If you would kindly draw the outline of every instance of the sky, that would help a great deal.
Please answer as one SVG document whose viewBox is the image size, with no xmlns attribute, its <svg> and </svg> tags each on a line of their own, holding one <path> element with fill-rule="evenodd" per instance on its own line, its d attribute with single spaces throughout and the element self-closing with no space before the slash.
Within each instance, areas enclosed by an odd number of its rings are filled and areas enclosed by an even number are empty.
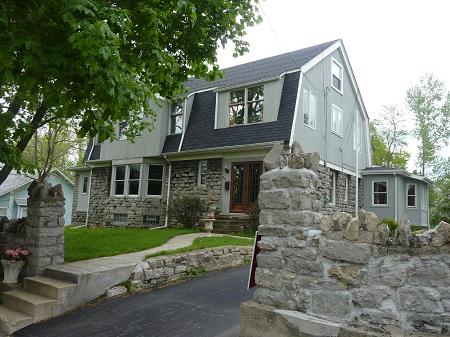
<svg viewBox="0 0 450 337">
<path fill-rule="evenodd" d="M 413 128 L 413 116 L 407 111 L 405 103 L 406 91 L 419 82 L 420 78 L 428 73 L 432 73 L 445 82 L 450 91 L 450 45 L 449 41 L 450 25 L 450 1 L 446 0 L 376 0 L 316 0 L 312 1 L 290 0 L 264 0 L 260 4 L 263 21 L 260 25 L 249 28 L 246 39 L 250 44 L 250 52 L 238 58 L 233 58 L 231 46 L 218 51 L 218 64 L 223 68 L 303 48 L 339 38 L 343 41 L 367 110 L 371 120 L 379 118 L 384 105 L 396 104 L 407 112 L 405 127 Z M 414 162 L 417 151 L 417 141 L 411 138 L 408 142 L 407 150 L 413 155 L 407 167 L 412 171 L 415 167 Z M 441 155 L 450 157 L 450 145 L 441 151 Z"/>
</svg>

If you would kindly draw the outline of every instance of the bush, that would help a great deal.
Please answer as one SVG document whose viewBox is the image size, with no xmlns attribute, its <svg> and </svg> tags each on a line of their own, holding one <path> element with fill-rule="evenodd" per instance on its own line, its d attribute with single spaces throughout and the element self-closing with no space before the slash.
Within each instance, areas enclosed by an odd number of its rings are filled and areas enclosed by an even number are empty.
<svg viewBox="0 0 450 337">
<path fill-rule="evenodd" d="M 168 211 L 169 217 L 173 218 L 182 225 L 187 228 L 191 228 L 195 225 L 199 223 L 202 216 L 202 214 L 205 210 L 204 204 L 200 197 L 188 195 L 185 195 L 180 197 L 175 198 L 170 201 Z"/>
<path fill-rule="evenodd" d="M 388 226 L 390 231 L 390 235 L 391 237 L 395 237 L 397 230 L 399 226 L 397 222 L 393 219 L 389 218 L 384 218 L 386 219 L 383 219 L 382 223 Z"/>
<path fill-rule="evenodd" d="M 260 210 L 257 202 L 252 202 L 254 203 L 249 204 L 249 212 L 248 212 L 250 219 L 250 228 L 247 229 L 251 230 L 249 231 L 254 233 L 258 228 L 259 224 L 259 218 Z"/>
</svg>

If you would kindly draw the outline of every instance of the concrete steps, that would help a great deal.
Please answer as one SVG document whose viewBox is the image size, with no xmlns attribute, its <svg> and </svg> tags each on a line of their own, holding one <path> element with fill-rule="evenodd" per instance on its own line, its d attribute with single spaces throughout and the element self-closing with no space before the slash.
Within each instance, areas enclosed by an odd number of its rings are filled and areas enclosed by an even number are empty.
<svg viewBox="0 0 450 337">
<path fill-rule="evenodd" d="M 68 299 L 76 287 L 76 284 L 69 283 L 46 277 L 37 276 L 24 279 L 24 289 L 20 288 L 2 293 L 2 297 L 3 303 L 0 307 L 0 334 L 10 335 L 16 331 L 36 322 L 53 317 L 63 312 L 68 310 Z"/>
</svg>

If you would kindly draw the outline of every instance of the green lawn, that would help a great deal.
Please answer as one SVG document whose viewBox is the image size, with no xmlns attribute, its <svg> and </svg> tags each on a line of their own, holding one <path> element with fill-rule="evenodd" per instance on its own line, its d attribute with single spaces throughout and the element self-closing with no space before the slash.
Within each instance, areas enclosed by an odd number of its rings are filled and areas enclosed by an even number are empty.
<svg viewBox="0 0 450 337">
<path fill-rule="evenodd" d="M 177 235 L 195 232 L 193 229 L 175 228 L 161 229 L 123 228 L 69 228 L 65 228 L 65 261 L 70 262 L 89 259 L 106 256 L 111 256 L 139 251 L 159 246 L 165 243 L 170 239 Z"/>
<path fill-rule="evenodd" d="M 198 238 L 194 240 L 191 246 L 178 249 L 174 250 L 170 250 L 162 251 L 158 253 L 147 255 L 145 259 L 152 257 L 165 255 L 169 255 L 192 251 L 207 248 L 217 247 L 224 246 L 253 246 L 253 239 L 232 237 L 233 236 L 221 236 L 219 237 L 208 237 Z"/>
</svg>

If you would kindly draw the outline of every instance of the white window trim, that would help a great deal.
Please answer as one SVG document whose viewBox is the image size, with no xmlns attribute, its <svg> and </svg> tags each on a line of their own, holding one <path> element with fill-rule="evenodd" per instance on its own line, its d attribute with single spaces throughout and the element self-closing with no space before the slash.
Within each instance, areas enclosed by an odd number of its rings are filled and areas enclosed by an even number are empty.
<svg viewBox="0 0 450 337">
<path fill-rule="evenodd" d="M 136 198 L 140 196 L 141 195 L 142 179 L 142 173 L 143 165 L 139 163 L 133 163 L 131 164 L 122 164 L 114 165 L 113 168 L 111 178 L 111 187 L 110 196 L 120 198 L 128 197 L 132 198 Z M 129 175 L 130 165 L 139 165 L 140 167 L 139 187 L 137 195 L 129 195 L 128 193 L 129 181 Z M 115 193 L 116 171 L 116 167 L 119 166 L 125 166 L 124 192 L 124 194 L 120 195 L 116 195 Z"/>
<path fill-rule="evenodd" d="M 147 198 L 152 198 L 161 199 L 162 197 L 164 186 L 165 168 L 164 164 L 156 163 L 148 163 L 146 164 L 147 168 L 146 185 L 146 189 L 145 193 Z M 161 194 L 159 195 L 152 195 L 148 194 L 149 171 L 149 167 L 152 166 L 158 166 L 162 166 L 162 172 L 161 183 L 162 181 Z M 157 179 L 153 179 L 151 180 L 155 180 Z"/>
<path fill-rule="evenodd" d="M 389 207 L 389 185 L 387 180 L 376 180 L 372 181 L 371 199 L 372 207 Z M 386 204 L 375 204 L 374 201 L 374 184 L 376 183 L 386 183 Z M 379 191 L 378 193 L 380 193 Z"/>
<path fill-rule="evenodd" d="M 306 88 L 303 89 L 302 108 L 303 112 L 302 117 L 302 124 L 308 127 L 313 130 L 317 130 L 317 99 L 316 94 L 311 91 L 310 89 Z M 309 125 L 310 124 L 306 124 L 304 121 L 305 112 L 303 108 L 304 108 L 304 101 L 305 92 L 308 92 L 310 96 L 311 95 L 315 96 L 315 123 L 314 127 Z"/>
<path fill-rule="evenodd" d="M 207 184 L 202 184 L 201 181 L 201 172 L 200 168 L 201 166 L 201 162 L 206 162 L 206 168 L 208 164 L 208 161 L 206 160 L 200 160 L 198 161 L 197 176 L 197 186 L 204 186 Z"/>
<path fill-rule="evenodd" d="M 332 175 L 332 177 L 333 193 L 334 194 L 330 195 L 330 199 L 329 204 L 332 205 L 336 205 L 336 192 L 337 178 L 337 172 L 333 170 L 331 171 Z"/>
<path fill-rule="evenodd" d="M 265 85 L 263 84 L 257 84 L 259 85 L 254 85 L 243 88 L 236 88 L 232 90 L 230 90 L 230 95 L 232 91 L 237 91 L 244 90 L 244 123 L 242 124 L 238 124 L 230 125 L 230 114 L 229 109 L 230 105 L 240 105 L 243 103 L 236 103 L 230 104 L 230 98 L 228 101 L 227 117 L 228 121 L 228 127 L 237 127 L 247 125 L 259 124 L 264 123 L 264 113 L 265 115 L 264 109 L 266 97 L 265 94 Z M 256 100 L 258 101 L 262 101 L 263 103 L 263 109 L 262 118 L 261 122 L 248 123 L 248 103 L 251 102 L 256 102 L 254 101 L 248 101 L 248 89 L 251 88 L 255 87 L 259 87 L 260 86 L 264 87 L 263 88 L 263 99 L 261 100 Z"/>
<path fill-rule="evenodd" d="M 341 134 L 333 129 L 333 123 L 334 109 L 336 109 L 340 111 L 341 113 L 341 123 L 340 128 L 343 129 L 343 125 L 344 113 L 343 109 L 334 104 L 332 104 L 331 111 L 331 128 L 330 126 L 331 133 L 332 133 L 342 138 L 343 136 L 343 134 Z"/>
<path fill-rule="evenodd" d="M 81 186 L 82 195 L 86 195 L 88 194 L 89 186 L 89 177 L 87 176 L 83 176 L 83 178 Z M 86 178 L 87 180 L 87 188 L 86 192 L 83 192 L 84 186 L 84 182 Z"/>
<path fill-rule="evenodd" d="M 20 206 L 19 204 L 17 211 L 17 219 L 23 218 L 23 210 L 26 209 L 27 211 L 27 206 Z"/>
<path fill-rule="evenodd" d="M 181 100 L 183 101 L 172 103 L 170 104 L 169 111 L 169 127 L 168 134 L 171 135 L 176 135 L 183 134 L 184 130 L 185 114 L 185 112 L 186 100 Z M 181 131 L 172 133 L 172 116 L 176 116 L 174 115 L 181 115 L 182 117 L 182 122 Z M 173 114 L 172 111 L 172 106 L 177 103 L 180 104 L 182 104 L 182 112 L 179 114 Z"/>
<path fill-rule="evenodd" d="M 344 79 L 344 69 L 341 63 L 336 60 L 335 58 L 331 57 L 330 79 L 331 87 L 335 90 L 342 95 L 343 95 Z M 333 63 L 334 63 L 341 68 L 341 76 L 342 76 L 341 80 L 341 84 L 342 88 L 341 89 L 337 88 L 333 85 L 333 73 L 332 71 L 333 67 Z"/>
<path fill-rule="evenodd" d="M 418 192 L 417 188 L 417 184 L 413 183 L 407 183 L 406 186 L 406 208 L 411 209 L 417 209 L 417 205 L 418 197 L 417 192 Z M 409 206 L 408 203 L 408 196 L 414 196 L 408 194 L 408 189 L 410 185 L 416 186 L 415 187 L 415 195 L 414 193 L 415 201 L 415 205 L 413 206 Z"/>
<path fill-rule="evenodd" d="M 127 136 L 124 134 L 123 133 L 121 138 L 120 134 L 120 124 L 123 123 L 127 123 L 127 127 L 128 125 L 129 124 L 125 121 L 122 121 L 117 124 L 117 140 L 122 141 L 123 141 L 127 140 Z"/>
</svg>

